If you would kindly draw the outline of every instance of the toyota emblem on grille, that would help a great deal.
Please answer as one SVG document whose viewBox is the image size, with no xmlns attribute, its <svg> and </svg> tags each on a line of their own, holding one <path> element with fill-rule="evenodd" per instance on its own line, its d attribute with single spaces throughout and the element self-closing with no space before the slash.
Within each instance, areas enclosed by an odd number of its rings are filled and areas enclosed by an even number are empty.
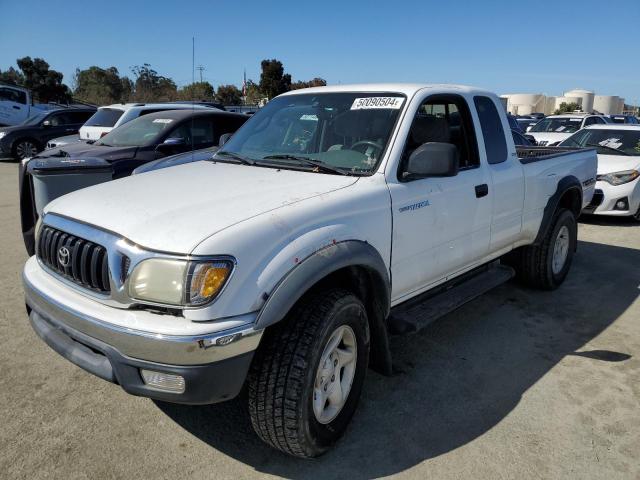
<svg viewBox="0 0 640 480">
<path fill-rule="evenodd" d="M 57 259 L 61 266 L 66 267 L 69 265 L 70 261 L 70 252 L 67 247 L 62 246 L 64 247 L 59 248 L 57 254 Z"/>
</svg>

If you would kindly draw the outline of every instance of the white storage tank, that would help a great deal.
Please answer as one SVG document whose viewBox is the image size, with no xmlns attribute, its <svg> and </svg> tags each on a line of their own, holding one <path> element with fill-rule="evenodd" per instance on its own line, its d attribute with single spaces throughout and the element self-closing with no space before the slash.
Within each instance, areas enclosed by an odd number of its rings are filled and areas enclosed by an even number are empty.
<svg viewBox="0 0 640 480">
<path fill-rule="evenodd" d="M 595 95 L 594 99 L 593 108 L 596 111 L 606 115 L 609 115 L 618 113 L 620 101 L 620 97 L 613 95 L 614 96 L 604 95 Z"/>
<path fill-rule="evenodd" d="M 623 98 L 619 98 L 619 102 L 617 111 L 614 113 L 618 114 L 622 114 L 624 111 L 624 107 L 625 99 Z"/>
<path fill-rule="evenodd" d="M 595 95 L 594 92 L 589 91 L 580 89 L 576 89 L 564 93 L 564 97 L 577 97 L 582 99 L 581 105 L 584 112 L 590 113 L 594 108 L 594 99 Z"/>
<path fill-rule="evenodd" d="M 527 115 L 536 112 L 542 112 L 544 109 L 545 96 L 542 94 L 507 94 L 502 96 L 503 98 L 507 98 L 507 110 L 515 115 Z"/>
</svg>

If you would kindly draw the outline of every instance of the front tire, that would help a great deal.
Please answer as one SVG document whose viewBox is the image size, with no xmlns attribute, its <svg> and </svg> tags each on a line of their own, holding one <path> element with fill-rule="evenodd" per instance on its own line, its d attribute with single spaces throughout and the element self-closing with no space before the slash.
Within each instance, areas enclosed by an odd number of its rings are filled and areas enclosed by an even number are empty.
<svg viewBox="0 0 640 480">
<path fill-rule="evenodd" d="M 326 451 L 340 438 L 356 410 L 368 365 L 369 349 L 369 329 L 365 307 L 355 295 L 343 289 L 333 289 L 304 297 L 283 321 L 267 330 L 262 343 L 254 358 L 247 380 L 248 408 L 254 430 L 264 442 L 290 455 L 306 458 L 317 457 Z"/>
<path fill-rule="evenodd" d="M 510 263 L 515 267 L 518 279 L 526 285 L 535 288 L 545 290 L 554 290 L 562 284 L 569 271 L 577 244 L 577 222 L 573 213 L 567 209 L 560 209 L 555 214 L 550 228 L 540 244 L 523 247 L 515 252 L 515 261 Z"/>
<path fill-rule="evenodd" d="M 16 142 L 13 148 L 13 157 L 18 160 L 21 160 L 35 156 L 41 149 L 39 144 L 34 140 L 27 138 L 25 139 L 21 139 Z"/>
</svg>

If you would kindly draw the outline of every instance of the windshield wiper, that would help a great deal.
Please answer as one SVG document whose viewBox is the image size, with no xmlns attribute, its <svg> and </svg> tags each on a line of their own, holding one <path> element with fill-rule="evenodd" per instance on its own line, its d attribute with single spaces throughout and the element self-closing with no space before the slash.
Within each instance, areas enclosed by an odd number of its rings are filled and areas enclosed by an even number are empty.
<svg viewBox="0 0 640 480">
<path fill-rule="evenodd" d="M 603 148 L 614 151 L 614 152 L 619 153 L 626 156 L 631 156 L 630 154 L 624 151 L 616 149 L 616 148 L 605 145 L 596 144 L 590 143 L 586 143 L 586 146 L 596 147 L 599 148 Z"/>
<path fill-rule="evenodd" d="M 235 152 L 224 151 L 220 152 L 217 152 L 212 156 L 210 160 L 215 162 L 216 161 L 226 161 L 215 157 L 224 155 L 230 158 L 238 161 L 243 164 L 248 165 L 255 165 L 256 162 L 254 160 L 239 154 Z"/>
<path fill-rule="evenodd" d="M 330 172 L 342 175 L 349 175 L 349 173 L 343 169 L 339 167 L 335 167 L 319 160 L 314 159 L 306 157 L 287 154 L 280 154 L 276 155 L 270 155 L 263 157 L 263 160 L 292 160 L 296 161 L 301 164 L 305 164 L 327 172 Z"/>
</svg>

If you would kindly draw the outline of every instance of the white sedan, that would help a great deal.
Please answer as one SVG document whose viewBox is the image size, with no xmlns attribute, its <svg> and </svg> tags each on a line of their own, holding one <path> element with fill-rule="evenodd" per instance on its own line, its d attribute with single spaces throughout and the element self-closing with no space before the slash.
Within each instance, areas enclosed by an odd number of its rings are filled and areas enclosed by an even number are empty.
<svg viewBox="0 0 640 480">
<path fill-rule="evenodd" d="M 579 131 L 560 144 L 560 146 L 575 147 L 592 147 L 598 150 L 598 165 L 596 190 L 591 203 L 583 212 L 600 215 L 630 216 L 640 222 L 640 125 L 609 124 L 605 125 L 590 126 Z"/>
</svg>

